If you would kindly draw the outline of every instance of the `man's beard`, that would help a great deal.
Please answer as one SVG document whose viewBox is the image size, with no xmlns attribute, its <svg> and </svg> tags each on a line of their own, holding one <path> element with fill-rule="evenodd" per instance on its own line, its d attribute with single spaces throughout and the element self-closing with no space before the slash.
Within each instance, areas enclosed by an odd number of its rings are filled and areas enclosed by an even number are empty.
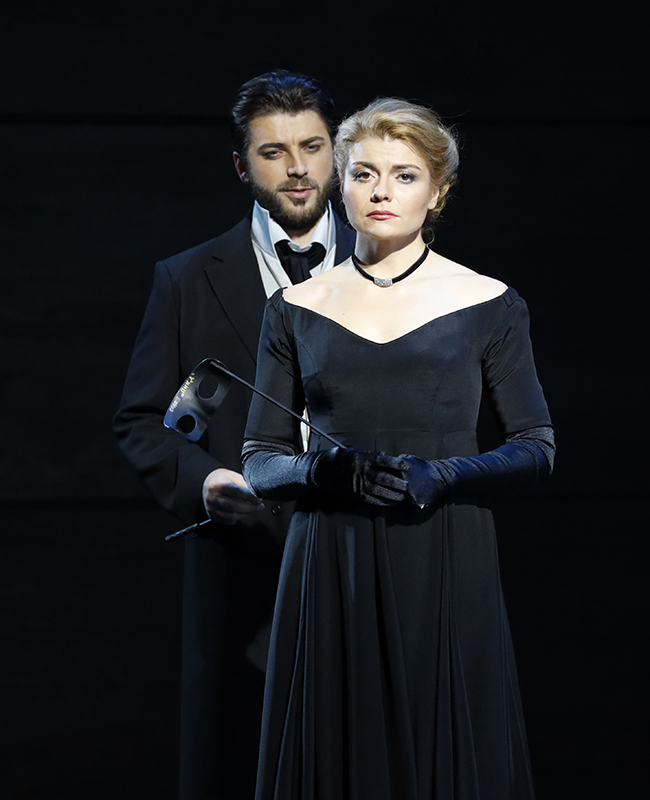
<svg viewBox="0 0 650 800">
<path fill-rule="evenodd" d="M 308 231 L 316 225 L 325 212 L 328 202 L 333 194 L 336 183 L 336 175 L 334 171 L 322 187 L 315 181 L 308 178 L 298 179 L 291 179 L 280 185 L 275 189 L 269 189 L 259 184 L 251 177 L 248 182 L 254 198 L 285 231 L 300 232 Z M 305 208 L 309 198 L 301 199 L 292 199 L 293 207 L 286 207 L 282 202 L 281 193 L 288 190 L 293 190 L 300 188 L 308 188 L 316 190 L 316 199 L 310 207 Z"/>
</svg>

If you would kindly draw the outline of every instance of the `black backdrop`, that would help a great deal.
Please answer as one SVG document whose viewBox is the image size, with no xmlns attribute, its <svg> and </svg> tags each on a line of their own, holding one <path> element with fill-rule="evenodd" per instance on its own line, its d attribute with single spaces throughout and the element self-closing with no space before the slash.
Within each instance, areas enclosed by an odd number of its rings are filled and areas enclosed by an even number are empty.
<svg viewBox="0 0 650 800">
<path fill-rule="evenodd" d="M 530 303 L 538 367 L 557 427 L 559 455 L 555 479 L 544 492 L 498 509 L 503 576 L 516 646 L 540 800 L 642 796 L 639 638 L 645 545 L 647 433 L 642 414 L 642 383 L 648 357 L 645 333 L 648 169 L 645 41 L 633 8 L 602 2 L 468 2 L 373 6 L 214 3 L 204 0 L 85 3 L 80 0 L 4 0 L 0 20 L 0 129 L 2 234 L 2 437 L 0 497 L 4 575 L 2 582 L 2 751 L 9 759 L 1 774 L 3 798 L 173 798 L 176 791 L 181 547 L 161 541 L 175 523 L 154 507 L 116 450 L 109 426 L 157 260 L 210 238 L 240 219 L 250 203 L 232 168 L 225 120 L 234 91 L 246 78 L 275 67 L 304 70 L 323 79 L 344 114 L 381 95 L 398 95 L 428 103 L 458 129 L 463 144 L 459 186 L 436 236 L 441 253 L 513 285 Z"/>
</svg>

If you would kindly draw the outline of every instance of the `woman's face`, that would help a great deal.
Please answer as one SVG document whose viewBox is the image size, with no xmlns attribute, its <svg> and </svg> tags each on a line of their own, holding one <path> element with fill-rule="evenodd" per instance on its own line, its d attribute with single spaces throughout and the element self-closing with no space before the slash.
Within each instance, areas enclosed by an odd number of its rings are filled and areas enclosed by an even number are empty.
<svg viewBox="0 0 650 800">
<path fill-rule="evenodd" d="M 432 182 L 430 172 L 423 158 L 403 141 L 370 137 L 360 140 L 351 147 L 342 185 L 343 200 L 350 223 L 359 233 L 378 239 L 412 238 L 413 233 L 418 232 L 424 223 L 427 213 L 435 207 L 439 192 Z"/>
</svg>

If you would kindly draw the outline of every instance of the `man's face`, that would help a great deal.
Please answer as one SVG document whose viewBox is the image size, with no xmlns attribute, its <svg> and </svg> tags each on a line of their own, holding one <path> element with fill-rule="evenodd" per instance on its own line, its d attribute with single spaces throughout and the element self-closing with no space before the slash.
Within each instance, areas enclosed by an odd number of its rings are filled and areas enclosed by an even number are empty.
<svg viewBox="0 0 650 800">
<path fill-rule="evenodd" d="M 279 113 L 254 118 L 249 127 L 250 141 L 245 160 L 239 153 L 234 153 L 235 166 L 242 181 L 250 185 L 254 197 L 289 234 L 308 231 L 317 224 L 324 212 L 332 190 L 334 179 L 332 145 L 327 128 L 319 114 L 313 111 L 304 111 L 294 115 Z"/>
</svg>

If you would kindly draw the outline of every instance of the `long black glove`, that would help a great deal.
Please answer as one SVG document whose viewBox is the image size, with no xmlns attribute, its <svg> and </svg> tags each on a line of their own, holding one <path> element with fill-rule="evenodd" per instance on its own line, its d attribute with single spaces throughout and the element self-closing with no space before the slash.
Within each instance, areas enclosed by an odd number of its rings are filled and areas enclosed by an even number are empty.
<svg viewBox="0 0 650 800">
<path fill-rule="evenodd" d="M 403 476 L 404 463 L 401 459 L 354 448 L 334 448 L 322 451 L 309 451 L 296 456 L 288 446 L 267 442 L 246 440 L 242 454 L 244 478 L 259 497 L 280 500 L 290 500 L 316 489 L 328 494 L 336 494 L 342 497 L 356 498 L 370 504 L 384 506 L 397 504 L 406 498 L 408 488 Z"/>
<path fill-rule="evenodd" d="M 422 506 L 434 504 L 439 505 L 452 495 L 496 495 L 516 492 L 532 488 L 540 479 L 549 476 L 552 470 L 555 447 L 552 427 L 541 427 L 529 429 L 507 437 L 507 443 L 492 451 L 473 457 L 457 457 L 434 461 L 428 461 L 409 455 L 399 456 L 406 464 L 405 477 L 408 483 L 408 494 L 413 503 Z"/>
</svg>

